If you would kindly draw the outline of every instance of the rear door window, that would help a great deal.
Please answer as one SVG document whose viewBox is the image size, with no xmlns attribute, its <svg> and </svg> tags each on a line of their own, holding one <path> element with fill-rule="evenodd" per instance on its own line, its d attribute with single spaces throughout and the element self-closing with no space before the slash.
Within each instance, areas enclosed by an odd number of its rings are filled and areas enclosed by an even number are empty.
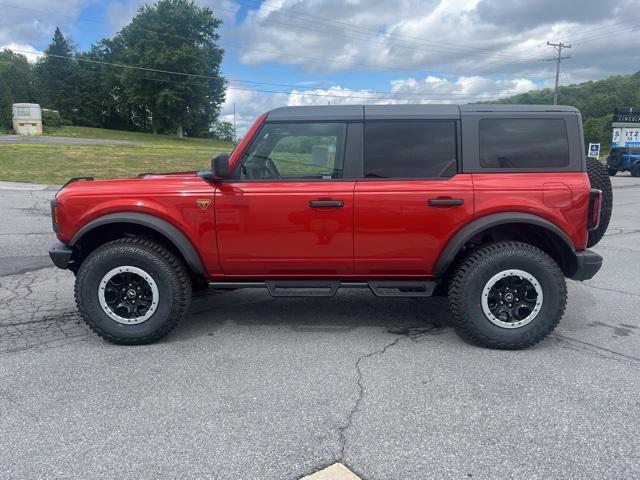
<svg viewBox="0 0 640 480">
<path fill-rule="evenodd" d="M 565 119 L 487 118 L 479 121 L 479 144 L 480 166 L 484 168 L 525 169 L 560 168 L 569 166 L 569 144 Z"/>
<path fill-rule="evenodd" d="M 456 156 L 456 127 L 454 121 L 371 121 L 365 124 L 364 176 L 371 179 L 378 178 L 412 179 L 449 178 L 456 174 L 457 169 Z"/>
</svg>

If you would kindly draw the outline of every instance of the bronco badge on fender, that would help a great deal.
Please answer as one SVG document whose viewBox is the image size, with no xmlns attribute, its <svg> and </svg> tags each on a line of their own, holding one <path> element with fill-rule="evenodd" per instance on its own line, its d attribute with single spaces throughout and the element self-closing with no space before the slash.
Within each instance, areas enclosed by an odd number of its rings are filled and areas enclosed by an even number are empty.
<svg viewBox="0 0 640 480">
<path fill-rule="evenodd" d="M 211 202 L 211 200 L 209 199 L 199 199 L 197 200 L 197 204 L 202 210 L 206 210 L 209 206 Z"/>
</svg>

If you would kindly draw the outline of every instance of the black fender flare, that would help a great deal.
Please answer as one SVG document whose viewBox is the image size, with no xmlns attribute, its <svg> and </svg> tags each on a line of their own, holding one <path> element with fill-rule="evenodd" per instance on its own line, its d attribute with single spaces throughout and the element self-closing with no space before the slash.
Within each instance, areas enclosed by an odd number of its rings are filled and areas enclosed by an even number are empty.
<svg viewBox="0 0 640 480">
<path fill-rule="evenodd" d="M 170 223 L 152 215 L 142 213 L 130 212 L 123 212 L 109 214 L 99 217 L 89 222 L 79 229 L 70 241 L 69 246 L 73 247 L 80 241 L 83 236 L 95 228 L 114 223 L 127 223 L 137 225 L 141 225 L 156 231 L 168 239 L 178 250 L 182 255 L 188 265 L 195 273 L 199 274 L 206 275 L 206 271 L 199 255 L 191 242 L 180 230 Z"/>
<path fill-rule="evenodd" d="M 548 220 L 536 215 L 518 212 L 502 212 L 481 217 L 468 224 L 458 231 L 449 241 L 441 253 L 435 266 L 434 273 L 438 275 L 444 274 L 448 269 L 464 245 L 475 236 L 483 231 L 496 226 L 517 223 L 521 223 L 529 224 L 544 228 L 558 236 L 572 252 L 575 252 L 575 247 L 572 241 L 567 234 L 554 224 Z"/>
</svg>

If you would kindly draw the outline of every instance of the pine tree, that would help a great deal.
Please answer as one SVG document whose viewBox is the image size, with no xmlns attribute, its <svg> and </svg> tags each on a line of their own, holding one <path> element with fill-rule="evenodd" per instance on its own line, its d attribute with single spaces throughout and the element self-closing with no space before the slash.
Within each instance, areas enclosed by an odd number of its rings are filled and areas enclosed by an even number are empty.
<svg viewBox="0 0 640 480">
<path fill-rule="evenodd" d="M 8 129 L 12 127 L 12 103 L 25 103 L 33 101 L 33 70 L 32 66 L 24 55 L 18 54 L 8 50 L 0 51 L 0 129 Z"/>
<path fill-rule="evenodd" d="M 75 53 L 73 45 L 63 35 L 60 29 L 56 27 L 52 41 L 45 51 L 46 55 L 38 63 L 36 67 L 37 81 L 37 97 L 43 107 L 58 110 L 61 116 L 74 119 L 77 111 L 78 90 L 80 82 L 77 62 L 72 58 Z"/>
</svg>

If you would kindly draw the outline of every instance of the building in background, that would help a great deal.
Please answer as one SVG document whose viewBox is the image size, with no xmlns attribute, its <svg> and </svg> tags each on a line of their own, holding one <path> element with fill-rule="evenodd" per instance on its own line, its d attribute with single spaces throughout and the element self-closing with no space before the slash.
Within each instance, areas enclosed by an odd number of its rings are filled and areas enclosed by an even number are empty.
<svg viewBox="0 0 640 480">
<path fill-rule="evenodd" d="M 42 135 L 43 131 L 42 124 L 42 112 L 39 104 L 21 103 L 16 103 L 12 105 L 13 123 L 13 129 L 16 134 L 21 135 Z"/>
</svg>

